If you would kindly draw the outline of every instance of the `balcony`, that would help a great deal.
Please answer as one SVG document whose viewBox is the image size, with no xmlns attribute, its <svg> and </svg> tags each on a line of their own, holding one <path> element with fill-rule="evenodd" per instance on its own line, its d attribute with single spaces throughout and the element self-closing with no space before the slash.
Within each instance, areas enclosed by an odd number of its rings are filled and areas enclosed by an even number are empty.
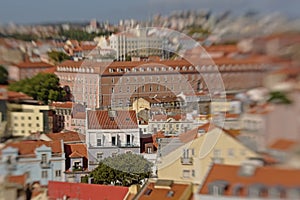
<svg viewBox="0 0 300 200">
<path fill-rule="evenodd" d="M 41 168 L 50 168 L 51 164 L 50 166 L 50 161 L 46 162 L 41 162 L 40 164 Z"/>
<path fill-rule="evenodd" d="M 83 171 L 84 170 L 82 166 L 80 165 L 78 166 L 72 166 L 72 171 Z"/>
<path fill-rule="evenodd" d="M 119 144 L 118 147 L 125 148 L 135 147 L 139 147 L 140 146 L 130 143 L 124 143 L 126 144 L 122 143 L 124 144 Z"/>
<path fill-rule="evenodd" d="M 181 164 L 184 165 L 192 165 L 193 163 L 193 158 L 191 157 L 181 157 Z"/>
</svg>

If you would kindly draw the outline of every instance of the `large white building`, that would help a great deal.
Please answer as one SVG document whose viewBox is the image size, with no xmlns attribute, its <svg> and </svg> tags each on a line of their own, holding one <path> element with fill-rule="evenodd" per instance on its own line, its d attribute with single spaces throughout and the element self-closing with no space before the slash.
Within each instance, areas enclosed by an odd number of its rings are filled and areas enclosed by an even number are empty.
<svg viewBox="0 0 300 200">
<path fill-rule="evenodd" d="M 95 110 L 97 111 L 88 110 L 87 113 L 86 140 L 88 150 L 89 170 L 91 170 L 99 165 L 98 164 L 102 159 L 110 156 L 114 156 L 118 154 L 130 152 L 133 153 L 140 153 L 140 137 L 136 114 L 135 111 L 111 111 Z"/>
<path fill-rule="evenodd" d="M 112 35 L 109 39 L 109 46 L 116 51 L 116 59 L 120 61 L 125 61 L 127 57 L 127 56 L 134 57 L 160 56 L 164 55 L 163 54 L 163 50 L 165 46 L 164 40 L 160 38 L 156 37 L 152 37 L 148 35 L 146 31 L 142 30 L 137 30 L 137 34 L 125 33 L 114 35 Z"/>
</svg>

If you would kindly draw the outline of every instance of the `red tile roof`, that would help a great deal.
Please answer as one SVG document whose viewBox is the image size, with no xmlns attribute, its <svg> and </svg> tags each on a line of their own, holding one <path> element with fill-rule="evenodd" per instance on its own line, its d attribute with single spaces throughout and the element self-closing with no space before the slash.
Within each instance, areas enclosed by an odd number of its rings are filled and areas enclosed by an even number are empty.
<svg viewBox="0 0 300 200">
<path fill-rule="evenodd" d="M 56 108 L 72 108 L 73 106 L 73 102 L 54 102 L 49 105 L 52 106 Z"/>
<path fill-rule="evenodd" d="M 64 143 L 77 142 L 84 142 L 85 140 L 85 136 L 77 132 L 69 131 L 70 132 L 53 133 L 46 134 L 46 136 L 50 138 L 50 139 L 54 141 L 58 141 L 63 140 Z"/>
<path fill-rule="evenodd" d="M 70 158 L 87 158 L 87 148 L 85 144 L 66 144 L 65 147 L 65 151 L 67 155 L 69 155 Z"/>
<path fill-rule="evenodd" d="M 21 175 L 13 175 L 7 176 L 7 181 L 11 183 L 14 183 L 19 184 L 23 186 L 25 186 L 27 177 L 27 175 L 25 174 Z"/>
<path fill-rule="evenodd" d="M 103 185 L 93 184 L 75 183 L 61 182 L 49 181 L 48 186 L 48 196 L 49 200 L 54 200 L 59 198 L 63 198 L 65 194 L 68 198 L 73 199 L 77 198 L 81 200 L 121 200 L 125 198 L 129 191 L 130 190 L 126 187 L 117 186 Z"/>
<path fill-rule="evenodd" d="M 139 193 L 139 194 L 136 199 L 141 200 L 146 200 L 150 199 L 157 200 L 162 200 L 167 199 L 165 200 L 174 199 L 188 199 L 192 196 L 191 184 L 187 183 L 173 183 L 169 186 L 163 187 L 165 186 L 159 187 L 158 184 L 152 182 L 148 182 L 144 188 Z M 167 196 L 169 195 L 171 191 L 172 195 Z M 152 192 L 147 192 L 150 191 Z"/>
<path fill-rule="evenodd" d="M 50 147 L 51 147 L 52 151 L 52 153 L 62 153 L 63 151 L 62 146 L 60 141 L 50 141 L 32 140 L 26 140 L 24 141 L 16 141 L 8 143 L 1 149 L 1 154 L 3 149 L 8 147 L 17 148 L 19 151 L 19 155 L 26 156 L 34 156 L 35 154 L 35 149 L 43 145 Z"/>
<path fill-rule="evenodd" d="M 269 145 L 269 148 L 272 149 L 276 150 L 280 150 L 284 151 L 291 150 L 291 148 L 296 147 L 294 146 L 300 143 L 297 141 L 281 138 L 279 139 L 278 139 Z"/>
<path fill-rule="evenodd" d="M 88 121 L 88 128 L 91 129 L 134 129 L 138 128 L 137 118 L 136 115 L 135 111 L 112 111 L 116 113 L 116 117 L 110 117 L 109 115 L 109 111 L 103 111 L 97 110 L 95 111 L 88 111 L 87 115 Z"/>
<path fill-rule="evenodd" d="M 53 66 L 53 65 L 43 62 L 23 62 L 16 64 L 17 67 L 22 68 L 52 68 Z"/>
<path fill-rule="evenodd" d="M 32 100 L 33 98 L 21 92 L 9 91 L 2 91 L 4 92 L 0 92 L 0 99 L 5 100 Z"/>
<path fill-rule="evenodd" d="M 224 194 L 226 196 L 232 196 L 234 188 L 237 184 L 242 185 L 241 196 L 246 196 L 248 191 L 247 190 L 248 186 L 259 183 L 264 185 L 268 187 L 279 185 L 283 187 L 295 187 L 300 185 L 300 179 L 295 177 L 300 177 L 300 170 L 296 169 L 287 169 L 271 167 L 257 167 L 253 175 L 251 176 L 244 176 L 240 175 L 240 166 L 225 165 L 219 164 L 214 164 L 203 183 L 203 185 L 199 192 L 201 194 L 207 194 L 209 193 L 208 189 L 208 185 L 214 181 L 220 180 L 228 182 L 227 188 Z"/>
</svg>

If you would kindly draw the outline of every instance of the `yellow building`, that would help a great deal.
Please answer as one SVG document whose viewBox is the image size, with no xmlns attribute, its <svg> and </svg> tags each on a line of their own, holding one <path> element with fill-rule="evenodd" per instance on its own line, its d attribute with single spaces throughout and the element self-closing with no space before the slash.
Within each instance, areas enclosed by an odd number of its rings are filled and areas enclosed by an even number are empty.
<svg viewBox="0 0 300 200">
<path fill-rule="evenodd" d="M 132 106 L 132 110 L 134 110 L 138 113 L 142 110 L 146 109 L 149 110 L 150 110 L 150 102 L 144 99 L 144 98 L 140 98 L 138 99 L 134 101 L 133 100 Z"/>
<path fill-rule="evenodd" d="M 227 133 L 225 133 L 222 129 L 215 127 L 205 134 L 181 146 L 175 150 L 168 154 L 164 156 L 159 160 L 158 169 L 158 178 L 163 179 L 169 179 L 179 181 L 189 181 L 195 184 L 200 184 L 203 180 L 208 172 L 213 163 L 220 163 L 234 165 L 239 165 L 249 157 L 259 157 L 256 153 L 246 147 L 236 139 Z"/>
<path fill-rule="evenodd" d="M 8 108 L 8 118 L 10 130 L 13 136 L 28 136 L 32 133 L 37 132 L 48 132 L 53 128 L 48 125 L 53 123 L 51 121 L 51 118 L 49 118 L 49 106 L 45 105 L 20 104 L 13 103 L 9 103 L 7 104 Z"/>
</svg>

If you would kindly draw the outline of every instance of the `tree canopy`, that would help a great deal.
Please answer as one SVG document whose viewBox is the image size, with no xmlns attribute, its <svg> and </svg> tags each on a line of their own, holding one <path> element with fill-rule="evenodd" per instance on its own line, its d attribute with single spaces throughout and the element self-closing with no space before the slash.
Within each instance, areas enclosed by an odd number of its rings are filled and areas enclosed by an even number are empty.
<svg viewBox="0 0 300 200">
<path fill-rule="evenodd" d="M 69 56 L 63 52 L 53 51 L 49 52 L 48 53 L 48 57 L 49 55 L 50 59 L 57 63 L 59 63 L 65 60 L 71 59 L 70 58 L 70 56 Z"/>
<path fill-rule="evenodd" d="M 140 155 L 135 154 L 131 153 L 127 153 L 123 154 L 119 154 L 114 157 L 110 157 L 106 158 L 99 163 L 99 166 L 92 171 L 89 176 L 93 178 L 93 182 L 96 184 L 112 184 L 116 185 L 129 186 L 135 184 L 140 184 L 142 180 L 150 177 L 153 164 L 144 158 Z"/>
<path fill-rule="evenodd" d="M 0 84 L 7 84 L 8 82 L 8 72 L 4 66 L 0 65 Z"/>
<path fill-rule="evenodd" d="M 287 96 L 284 92 L 278 91 L 274 91 L 270 93 L 270 96 L 268 100 L 266 101 L 279 104 L 291 104 L 292 102 Z"/>
<path fill-rule="evenodd" d="M 65 100 L 66 93 L 63 88 L 59 86 L 59 78 L 54 74 L 53 74 L 40 73 L 35 76 L 31 78 L 24 79 L 9 85 L 9 90 L 18 92 L 22 92 L 32 97 L 36 100 L 43 101 L 45 105 L 46 104 L 48 104 L 50 100 L 51 101 L 65 101 L 66 99 Z"/>
</svg>

